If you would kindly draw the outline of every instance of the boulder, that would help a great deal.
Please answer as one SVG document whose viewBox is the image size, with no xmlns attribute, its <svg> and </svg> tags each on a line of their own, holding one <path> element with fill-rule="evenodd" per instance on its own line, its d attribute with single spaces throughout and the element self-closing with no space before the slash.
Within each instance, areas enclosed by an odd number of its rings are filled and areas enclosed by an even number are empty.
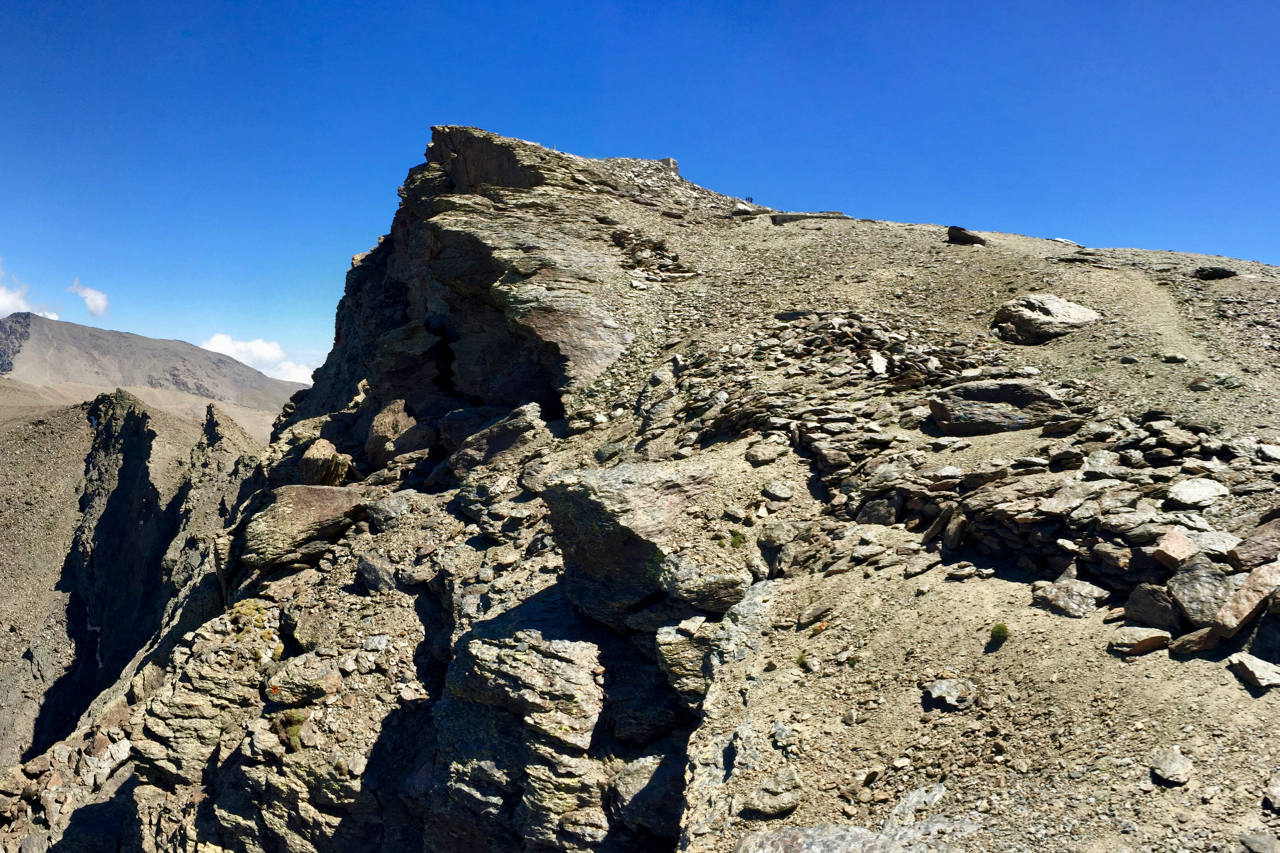
<svg viewBox="0 0 1280 853">
<path fill-rule="evenodd" d="M 365 446 L 366 453 L 376 468 L 382 468 L 395 454 L 394 443 L 397 437 L 415 425 L 418 421 L 406 412 L 404 399 L 397 399 L 387 404 L 373 419 Z"/>
<path fill-rule="evenodd" d="M 521 462 L 528 456 L 551 441 L 552 437 L 541 417 L 541 409 L 537 403 L 530 403 L 514 410 L 507 416 L 465 439 L 459 447 L 443 464 L 455 477 L 462 479 L 472 470 L 482 465 L 495 465 L 507 462 Z"/>
<path fill-rule="evenodd" d="M 1204 478 L 1195 478 L 1181 481 L 1173 485 L 1169 490 L 1167 503 L 1173 508 L 1181 508 L 1196 509 L 1204 508 L 1229 495 L 1230 491 L 1227 487 L 1215 480 Z"/>
<path fill-rule="evenodd" d="M 1280 519 L 1274 519 L 1263 524 L 1255 529 L 1245 538 L 1228 551 L 1227 558 L 1232 565 L 1241 570 L 1251 569 L 1280 558 Z"/>
<path fill-rule="evenodd" d="M 1065 335 L 1102 319 L 1098 313 L 1084 306 L 1073 303 L 1051 294 L 1030 294 L 1017 297 L 1002 304 L 995 315 L 994 324 L 1001 337 L 1013 342 L 1025 344 L 1040 344 Z"/>
<path fill-rule="evenodd" d="M 1165 588 L 1157 585 L 1144 583 L 1136 586 L 1124 605 L 1125 619 L 1139 625 L 1168 632 L 1175 635 L 1180 633 L 1184 623 L 1179 607 Z"/>
<path fill-rule="evenodd" d="M 317 563 L 323 554 L 354 522 L 353 515 L 363 496 L 355 489 L 321 486 L 286 486 L 271 491 L 269 505 L 254 515 L 246 527 L 241 561 L 253 568 L 300 562 Z"/>
<path fill-rule="evenodd" d="M 346 480 L 351 468 L 352 460 L 350 456 L 339 452 L 334 444 L 323 438 L 317 438 L 308 445 L 299 462 L 299 478 L 302 485 L 331 486 L 341 486 Z"/>
<path fill-rule="evenodd" d="M 629 613 L 668 591 L 664 583 L 664 567 L 680 524 L 695 499 L 705 493 L 714 476 L 711 469 L 700 465 L 681 467 L 656 463 L 625 464 L 602 470 L 572 470 L 548 477 L 541 495 L 549 510 L 549 519 L 564 555 L 564 584 L 569 596 L 583 612 L 621 630 Z M 668 571 L 667 583 L 709 602 L 712 598 L 678 583 L 679 572 Z"/>
<path fill-rule="evenodd" d="M 949 226 L 947 230 L 947 242 L 958 245 L 986 245 L 986 239 L 959 226 Z"/>
<path fill-rule="evenodd" d="M 1109 643 L 1109 650 L 1119 655 L 1134 656 L 1142 655 L 1167 647 L 1171 639 L 1169 632 L 1153 628 L 1131 627 L 1125 627 L 1117 630 L 1113 635 Z"/>
<path fill-rule="evenodd" d="M 935 424 L 944 434 L 954 436 L 973 436 L 1041 427 L 1056 416 L 1066 413 L 1067 408 L 1047 386 L 1035 380 L 986 380 L 957 384 L 940 392 L 928 402 Z"/>
</svg>

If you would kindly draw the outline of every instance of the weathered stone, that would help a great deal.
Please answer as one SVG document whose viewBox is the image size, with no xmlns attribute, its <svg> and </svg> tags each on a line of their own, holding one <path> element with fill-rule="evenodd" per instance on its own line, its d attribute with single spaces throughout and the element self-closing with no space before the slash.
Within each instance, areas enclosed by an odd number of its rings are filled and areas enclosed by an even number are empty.
<svg viewBox="0 0 1280 853">
<path fill-rule="evenodd" d="M 677 530 L 692 502 L 706 491 L 713 478 L 712 470 L 703 466 L 681 467 L 657 464 L 624 464 L 609 469 L 566 472 L 549 478 L 542 495 L 550 511 L 549 519 L 564 553 L 566 590 L 576 604 L 591 616 L 621 629 L 633 608 L 665 591 L 662 580 L 663 566 Z"/>
<path fill-rule="evenodd" d="M 1180 633 L 1184 623 L 1180 609 L 1164 587 L 1146 583 L 1136 586 L 1125 603 L 1124 612 L 1126 620 L 1176 635 Z"/>
<path fill-rule="evenodd" d="M 1166 587 L 1170 595 L 1178 604 L 1190 622 L 1198 628 L 1212 626 L 1218 613 L 1237 587 L 1238 583 L 1223 575 L 1207 558 L 1195 557 L 1182 570 L 1168 580 Z"/>
<path fill-rule="evenodd" d="M 947 233 L 947 242 L 958 245 L 986 245 L 986 239 L 979 235 L 969 231 L 962 227 L 958 226 L 948 226 Z"/>
<path fill-rule="evenodd" d="M 405 411 L 405 400 L 397 399 L 384 406 L 373 419 L 365 446 L 365 451 L 375 468 L 382 468 L 396 453 L 394 443 L 397 438 L 416 424 L 416 420 Z"/>
<path fill-rule="evenodd" d="M 803 610 L 797 620 L 797 629 L 803 629 L 809 627 L 831 615 L 835 609 L 834 604 L 829 601 L 821 601 L 811 605 Z"/>
<path fill-rule="evenodd" d="M 362 556 L 358 562 L 356 574 L 365 589 L 372 592 L 386 592 L 396 589 L 396 567 L 388 559 L 374 553 L 370 553 Z"/>
<path fill-rule="evenodd" d="M 1154 557 L 1168 568 L 1175 570 L 1198 551 L 1197 546 L 1185 535 L 1180 528 L 1170 528 L 1157 542 Z"/>
<path fill-rule="evenodd" d="M 804 795 L 803 783 L 794 767 L 787 767 L 763 780 L 751 800 L 751 809 L 764 816 L 775 817 L 792 811 L 802 802 Z"/>
<path fill-rule="evenodd" d="M 1211 627 L 1205 627 L 1180 636 L 1173 640 L 1169 646 L 1170 653 L 1180 655 L 1192 655 L 1218 648 L 1222 640 L 1221 636 L 1215 633 Z"/>
<path fill-rule="evenodd" d="M 1063 580 L 1055 583 L 1039 582 L 1033 586 L 1033 599 L 1036 603 L 1075 618 L 1084 618 L 1093 613 L 1102 601 L 1110 595 L 1107 591 L 1084 581 L 1074 580 Z"/>
<path fill-rule="evenodd" d="M 1054 295 L 1037 293 L 1018 297 L 1002 304 L 997 311 L 994 320 L 995 325 L 1005 339 L 1024 344 L 1039 344 L 1064 335 L 1098 321 L 1101 317 L 1097 312 Z"/>
<path fill-rule="evenodd" d="M 1256 528 L 1244 539 L 1228 552 L 1228 560 L 1235 567 L 1242 570 L 1252 569 L 1280 558 L 1280 518 L 1267 522 Z"/>
<path fill-rule="evenodd" d="M 666 626 L 659 629 L 656 635 L 656 644 L 659 664 L 666 674 L 671 685 L 689 704 L 696 704 L 707 691 L 708 684 L 707 657 L 714 633 L 714 626 L 706 622 L 703 617 L 694 617 L 674 626 Z"/>
<path fill-rule="evenodd" d="M 963 679 L 942 679 L 927 683 L 924 687 L 925 690 L 934 701 L 942 703 L 952 709 L 962 710 L 970 707 L 978 700 L 978 688 L 973 682 Z"/>
<path fill-rule="evenodd" d="M 354 523 L 351 514 L 361 500 L 361 493 L 354 489 L 320 486 L 285 486 L 271 492 L 271 503 L 255 515 L 246 527 L 242 561 L 255 568 L 298 562 L 314 562 Z"/>
<path fill-rule="evenodd" d="M 1180 481 L 1170 488 L 1168 495 L 1168 503 L 1176 508 L 1188 508 L 1195 509 L 1207 507 L 1230 494 L 1230 490 L 1225 486 L 1214 480 L 1203 478 L 1196 478 Z"/>
<path fill-rule="evenodd" d="M 745 456 L 746 460 L 754 466 L 759 466 L 771 463 L 787 454 L 789 450 L 787 446 L 768 441 L 760 441 L 748 448 Z"/>
<path fill-rule="evenodd" d="M 342 687 L 342 677 L 336 662 L 331 659 L 319 658 L 310 651 L 288 660 L 282 669 L 269 679 L 266 690 L 267 700 L 287 705 L 301 705 L 315 702 L 337 692 Z"/>
<path fill-rule="evenodd" d="M 1161 781 L 1168 784 L 1178 786 L 1187 784 L 1190 780 L 1194 767 L 1193 763 L 1187 756 L 1183 755 L 1177 746 L 1170 746 L 1157 751 L 1153 757 L 1151 768 L 1152 773 Z"/>
<path fill-rule="evenodd" d="M 1232 637 L 1245 625 L 1262 611 L 1271 595 L 1280 585 L 1280 561 L 1254 568 L 1240 587 L 1231 596 L 1222 607 L 1215 618 L 1213 625 L 1214 631 L 1224 637 Z"/>
<path fill-rule="evenodd" d="M 1280 686 L 1280 667 L 1244 652 L 1238 652 L 1227 657 L 1227 664 L 1241 679 L 1254 686 L 1262 688 L 1268 688 Z"/>
<path fill-rule="evenodd" d="M 1161 649 L 1166 648 L 1169 644 L 1171 637 L 1169 632 L 1153 628 L 1125 627 L 1119 629 L 1114 633 L 1109 642 L 1109 650 L 1117 654 L 1134 656 L 1143 655 Z"/>
<path fill-rule="evenodd" d="M 302 485 L 341 486 L 346 480 L 351 468 L 351 457 L 338 451 L 332 443 L 323 438 L 317 438 L 310 443 L 299 461 L 299 477 Z"/>
<path fill-rule="evenodd" d="M 663 561 L 659 581 L 668 594 L 711 612 L 724 613 L 741 600 L 753 581 L 752 573 L 744 566 L 704 566 L 683 555 L 677 554 L 668 557 Z"/>
<path fill-rule="evenodd" d="M 1262 827 L 1253 827 L 1241 833 L 1239 837 L 1240 842 L 1248 853 L 1280 853 L 1280 841 L 1270 832 Z"/>
<path fill-rule="evenodd" d="M 456 451 L 445 461 L 444 466 L 458 479 L 464 478 L 468 472 L 481 465 L 492 466 L 507 463 L 520 463 L 553 439 L 541 417 L 541 407 L 536 403 L 529 403 L 514 410 L 507 416 L 465 439 Z"/>
<path fill-rule="evenodd" d="M 645 830 L 660 838 L 674 839 L 679 836 L 685 784 L 683 754 L 678 751 L 672 753 L 647 755 L 628 763 L 610 783 L 616 798 L 615 812 L 622 823 L 637 831 Z"/>
<path fill-rule="evenodd" d="M 1046 385 L 1030 380 L 993 380 L 962 383 L 943 390 L 928 402 L 935 422 L 945 435 L 970 436 L 1026 429 L 1042 426 L 1054 416 L 1066 412 L 1066 407 Z"/>
</svg>

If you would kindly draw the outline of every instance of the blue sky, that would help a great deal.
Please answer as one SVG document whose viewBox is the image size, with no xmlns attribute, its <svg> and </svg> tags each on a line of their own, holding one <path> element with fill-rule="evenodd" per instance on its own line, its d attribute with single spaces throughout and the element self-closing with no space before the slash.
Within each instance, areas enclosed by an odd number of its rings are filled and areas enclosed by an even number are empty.
<svg viewBox="0 0 1280 853">
<path fill-rule="evenodd" d="M 415 2 L 77 2 L 6 0 L 0 6 L 0 257 L 4 280 L 0 310 L 42 309 L 74 322 L 199 343 L 216 338 L 254 364 L 286 376 L 322 360 L 332 341 L 333 316 L 351 254 L 366 251 L 389 226 L 400 180 L 422 157 L 431 124 L 471 124 L 589 156 L 677 157 L 684 177 L 719 191 L 784 209 L 839 209 L 856 216 L 1069 238 L 1088 245 L 1172 249 L 1279 262 L 1280 51 L 1280 5 L 1263 2 L 804 2 Z"/>
</svg>

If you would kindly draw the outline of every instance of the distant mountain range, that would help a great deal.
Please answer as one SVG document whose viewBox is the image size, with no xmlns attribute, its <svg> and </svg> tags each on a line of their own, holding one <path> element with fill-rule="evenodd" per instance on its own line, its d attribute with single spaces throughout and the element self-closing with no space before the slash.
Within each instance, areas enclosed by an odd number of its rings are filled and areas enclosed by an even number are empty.
<svg viewBox="0 0 1280 853">
<path fill-rule="evenodd" d="M 306 385 L 272 378 L 232 358 L 181 341 L 152 339 L 137 335 L 89 327 L 22 312 L 0 319 L 0 376 L 35 387 L 43 398 L 60 405 L 88 400 L 105 391 L 124 388 L 156 408 L 202 423 L 207 402 L 215 402 L 260 442 L 267 442 L 271 423 L 289 397 Z"/>
</svg>

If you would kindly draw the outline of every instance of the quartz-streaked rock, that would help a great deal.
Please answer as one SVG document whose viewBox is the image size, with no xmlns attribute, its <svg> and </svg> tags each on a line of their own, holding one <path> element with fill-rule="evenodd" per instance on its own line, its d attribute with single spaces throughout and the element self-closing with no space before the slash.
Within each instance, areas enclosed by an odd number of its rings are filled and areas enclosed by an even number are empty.
<svg viewBox="0 0 1280 853">
<path fill-rule="evenodd" d="M 1197 509 L 1207 507 L 1230 494 L 1230 489 L 1215 480 L 1204 478 L 1195 478 L 1181 481 L 1175 484 L 1169 489 L 1168 502 L 1175 507 Z"/>
<path fill-rule="evenodd" d="M 1004 303 L 998 308 L 994 320 L 997 331 L 1007 340 L 1025 344 L 1039 344 L 1070 333 L 1098 321 L 1101 317 L 1096 311 L 1051 294 L 1036 293 L 1019 296 Z"/>
</svg>

